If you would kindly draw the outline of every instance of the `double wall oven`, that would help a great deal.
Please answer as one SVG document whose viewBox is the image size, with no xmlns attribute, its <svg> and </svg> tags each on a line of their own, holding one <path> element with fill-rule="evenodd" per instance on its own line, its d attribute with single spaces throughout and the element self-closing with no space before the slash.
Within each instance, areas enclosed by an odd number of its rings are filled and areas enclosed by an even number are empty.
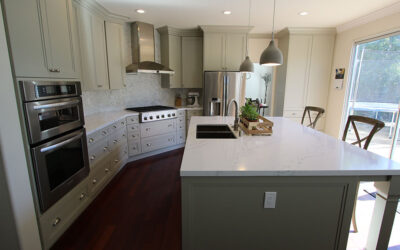
<svg viewBox="0 0 400 250">
<path fill-rule="evenodd" d="M 80 82 L 70 81 L 57 82 L 51 81 L 18 81 L 21 90 L 26 123 L 31 151 L 35 178 L 41 212 L 44 212 L 53 204 L 71 190 L 75 186 L 83 180 L 89 173 L 89 168 L 86 137 L 86 133 L 84 127 L 84 117 L 82 104 Z"/>
</svg>

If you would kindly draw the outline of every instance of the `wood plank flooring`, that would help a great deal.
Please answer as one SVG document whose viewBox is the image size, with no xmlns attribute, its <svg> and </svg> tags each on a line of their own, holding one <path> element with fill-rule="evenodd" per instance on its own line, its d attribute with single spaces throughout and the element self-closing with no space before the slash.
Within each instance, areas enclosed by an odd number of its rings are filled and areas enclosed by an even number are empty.
<svg viewBox="0 0 400 250">
<path fill-rule="evenodd" d="M 183 148 L 169 152 L 129 163 L 110 183 L 55 244 L 52 250 L 65 249 L 116 249 L 149 250 L 181 250 L 181 214 L 180 195 L 181 189 L 179 171 L 183 154 Z"/>
</svg>

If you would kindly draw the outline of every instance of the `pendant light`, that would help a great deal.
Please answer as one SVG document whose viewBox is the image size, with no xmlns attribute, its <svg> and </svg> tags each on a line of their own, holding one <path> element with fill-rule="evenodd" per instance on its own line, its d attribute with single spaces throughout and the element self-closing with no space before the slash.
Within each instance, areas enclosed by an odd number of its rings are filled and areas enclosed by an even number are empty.
<svg viewBox="0 0 400 250">
<path fill-rule="evenodd" d="M 248 55 L 248 31 L 246 34 L 246 55 L 245 60 L 241 63 L 240 68 L 239 70 L 242 72 L 254 72 L 254 66 Z M 251 4 L 251 0 L 249 0 L 249 4 L 248 21 L 248 27 L 250 27 L 250 18 Z"/>
<path fill-rule="evenodd" d="M 282 65 L 283 61 L 283 56 L 281 51 L 275 46 L 274 39 L 274 30 L 275 10 L 275 0 L 274 1 L 273 17 L 272 34 L 272 39 L 269 44 L 269 46 L 265 49 L 261 55 L 260 60 L 260 64 L 262 65 L 273 66 L 277 66 Z"/>
</svg>

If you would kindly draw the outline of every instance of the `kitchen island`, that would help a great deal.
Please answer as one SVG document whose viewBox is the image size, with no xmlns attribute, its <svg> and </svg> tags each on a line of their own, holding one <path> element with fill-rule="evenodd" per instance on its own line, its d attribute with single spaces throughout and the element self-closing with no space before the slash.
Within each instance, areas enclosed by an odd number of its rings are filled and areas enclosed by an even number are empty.
<svg viewBox="0 0 400 250">
<path fill-rule="evenodd" d="M 397 202 L 400 194 L 400 165 L 392 161 L 314 130 L 280 117 L 270 118 L 274 123 L 272 136 L 242 136 L 235 139 L 196 139 L 196 128 L 198 124 L 233 124 L 233 117 L 193 117 L 190 123 L 181 169 L 182 189 L 182 215 L 183 249 L 345 249 L 348 236 L 358 181 L 376 181 L 381 183 L 382 203 L 375 208 L 368 245 L 385 248 L 389 239 Z M 277 196 L 265 204 L 266 192 Z"/>
</svg>

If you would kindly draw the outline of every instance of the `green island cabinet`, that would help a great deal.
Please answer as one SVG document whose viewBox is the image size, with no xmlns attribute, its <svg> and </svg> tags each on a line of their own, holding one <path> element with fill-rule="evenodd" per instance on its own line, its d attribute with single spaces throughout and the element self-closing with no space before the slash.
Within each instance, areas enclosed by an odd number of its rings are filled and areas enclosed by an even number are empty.
<svg viewBox="0 0 400 250">
<path fill-rule="evenodd" d="M 75 25 L 72 15 L 71 0 L 8 0 L 4 0 L 3 5 L 5 13 L 15 73 L 17 77 L 42 78 L 54 78 L 75 79 L 79 79 L 79 61 L 76 55 L 78 47 Z"/>
<path fill-rule="evenodd" d="M 238 71 L 241 63 L 244 60 L 246 52 L 246 34 L 253 28 L 246 26 L 200 26 L 204 33 L 204 60 L 204 71 Z"/>
<path fill-rule="evenodd" d="M 161 52 L 161 60 L 162 64 L 172 69 L 175 73 L 171 75 L 162 75 L 162 87 L 167 88 L 202 88 L 203 62 L 203 39 L 201 30 L 197 29 L 177 29 L 165 26 L 157 29 L 160 34 Z"/>
<path fill-rule="evenodd" d="M 123 34 L 123 27 L 121 23 L 109 21 L 106 17 L 92 10 L 78 4 L 74 4 L 78 26 L 81 57 L 83 89 L 88 90 L 95 90 L 118 89 L 125 87 L 125 68 L 123 60 L 123 43 L 124 39 Z"/>
</svg>

